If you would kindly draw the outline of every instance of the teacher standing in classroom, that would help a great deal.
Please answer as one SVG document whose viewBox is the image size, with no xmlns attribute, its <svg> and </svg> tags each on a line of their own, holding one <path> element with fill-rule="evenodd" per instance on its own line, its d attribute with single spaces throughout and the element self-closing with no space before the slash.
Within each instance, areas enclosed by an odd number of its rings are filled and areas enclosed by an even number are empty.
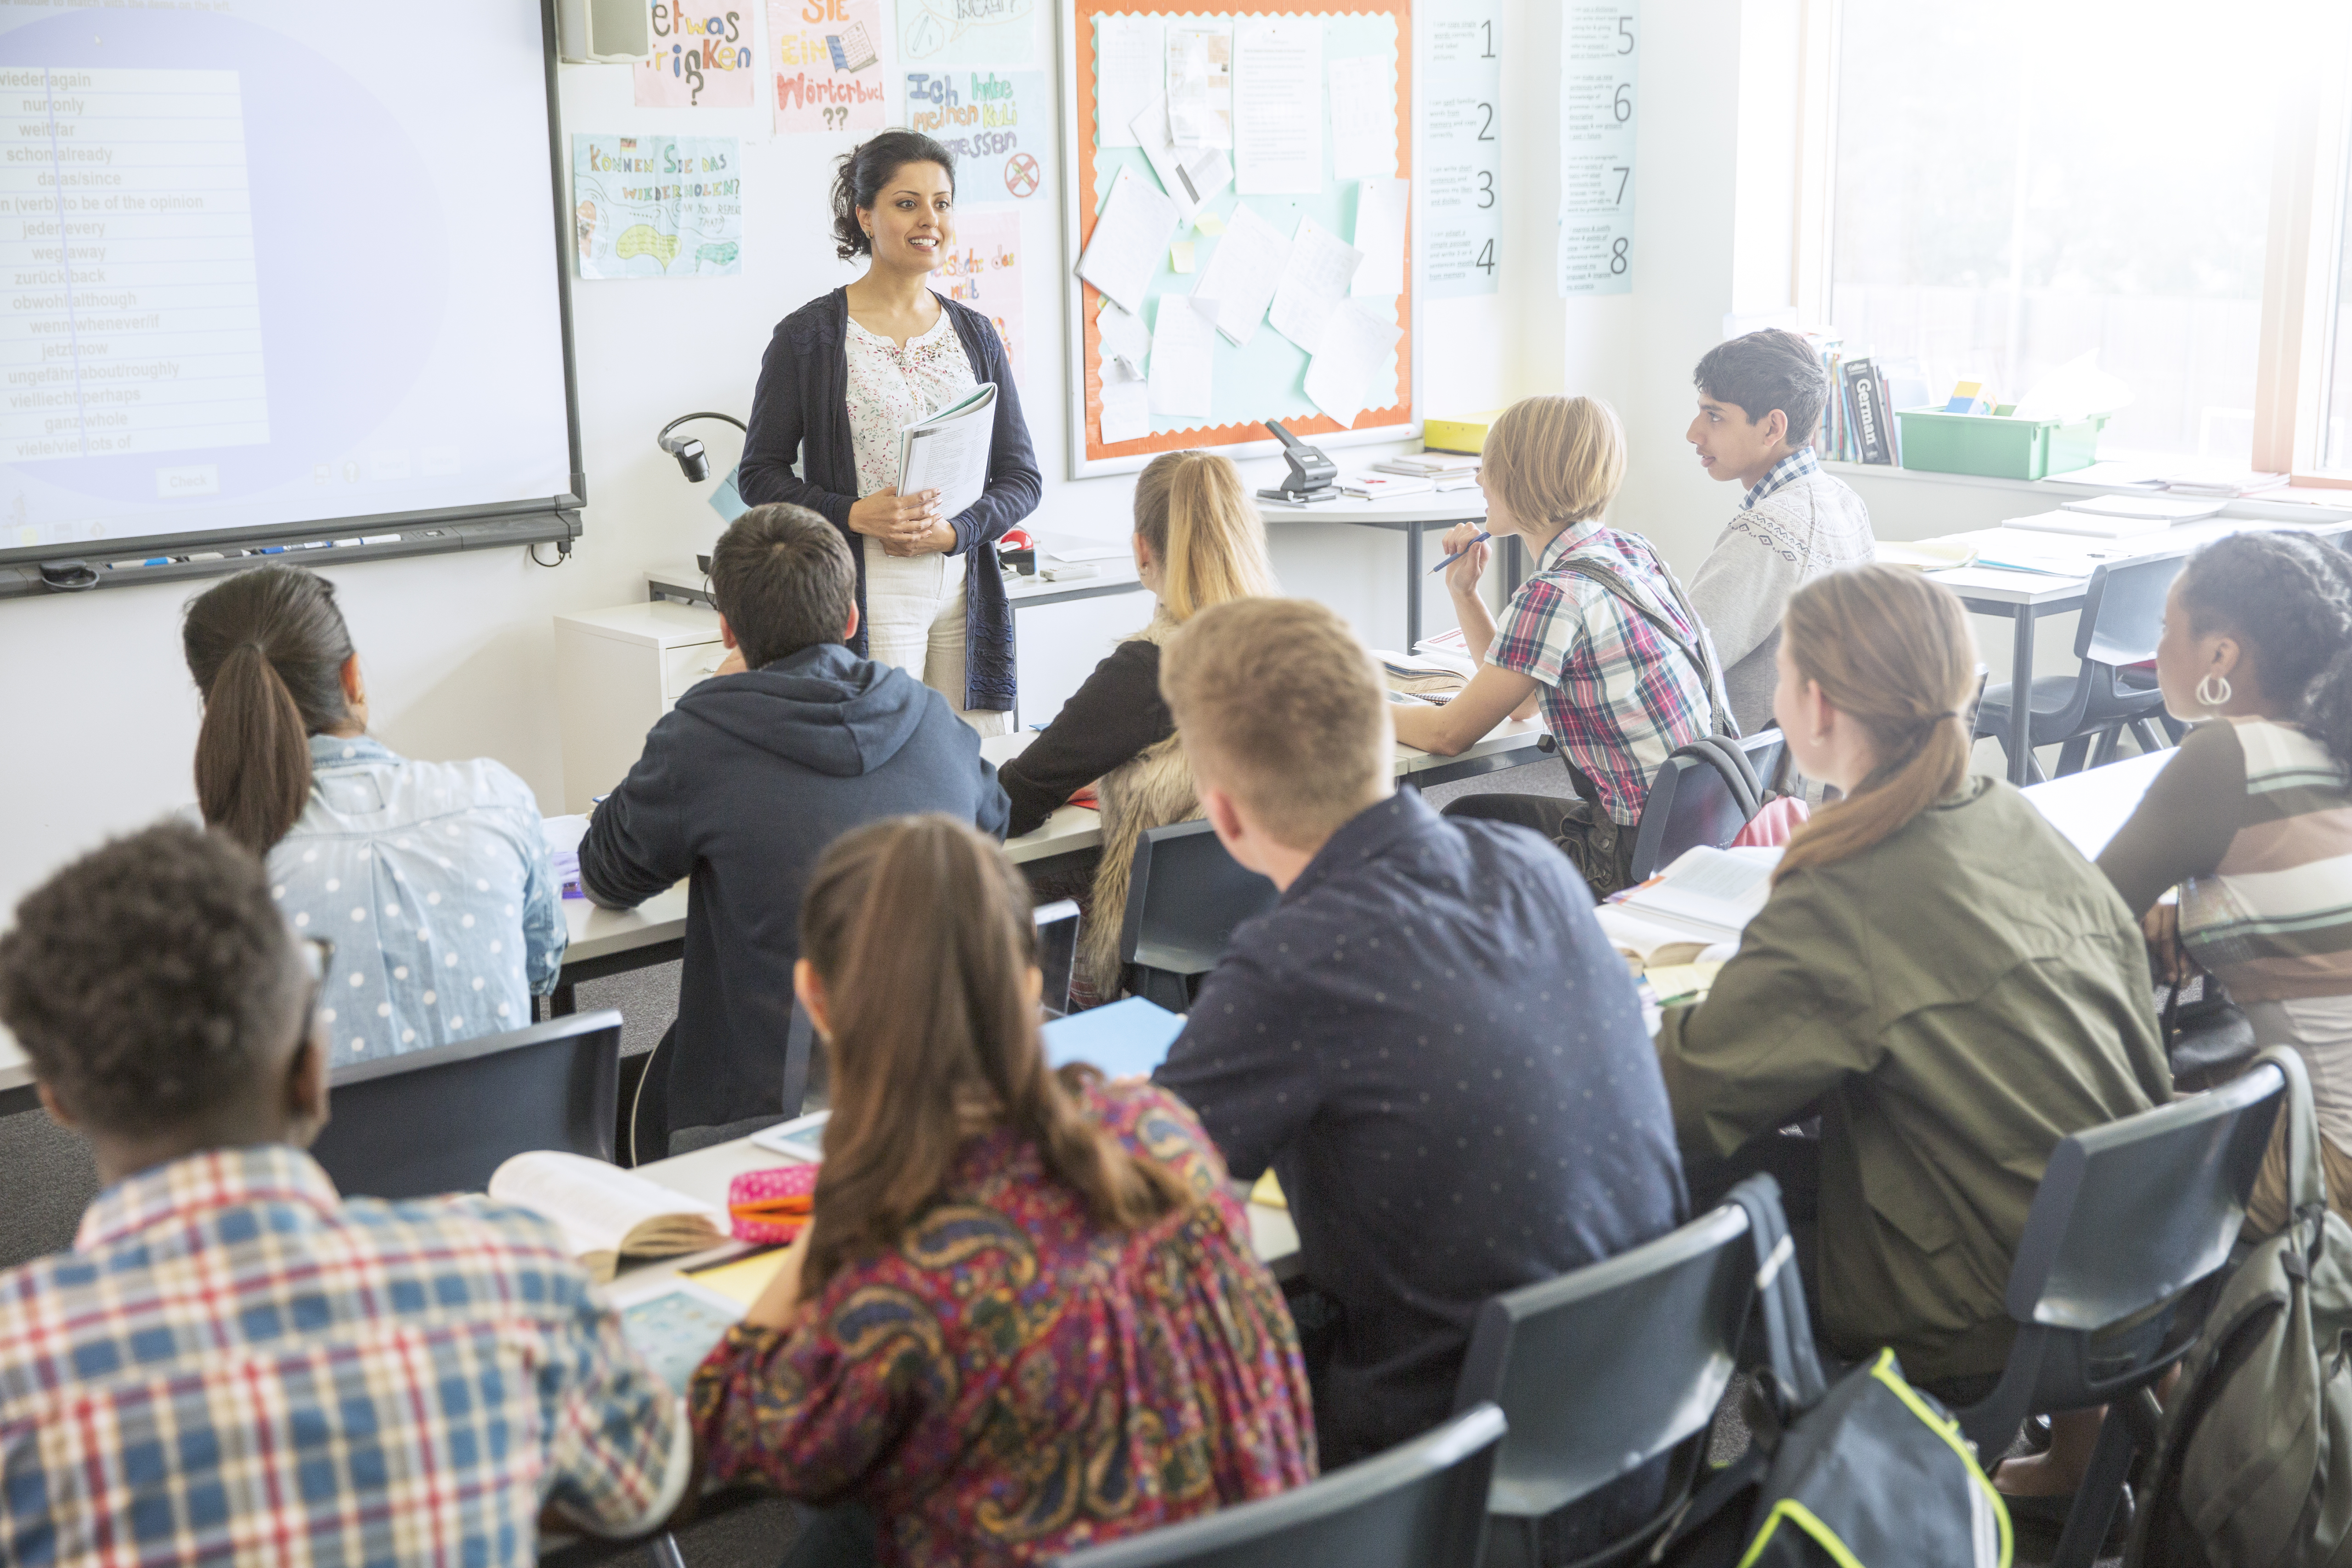
<svg viewBox="0 0 2352 1568">
<path fill-rule="evenodd" d="M 951 257 L 955 237 L 953 156 L 933 138 L 894 130 L 870 138 L 842 158 L 830 201 L 838 257 L 869 258 L 863 277 L 811 301 L 779 322 L 762 363 L 740 465 L 739 489 L 746 503 L 793 502 L 823 514 L 847 535 L 857 563 L 857 622 L 852 651 L 906 669 L 940 692 L 983 736 L 1007 731 L 1015 690 L 1013 625 L 993 543 L 1038 505 L 1042 483 L 1001 334 L 988 317 L 932 290 L 929 276 Z M 898 430 L 954 401 L 982 381 L 997 386 L 987 486 L 977 502 L 950 519 L 940 515 L 938 492 L 897 493 Z"/>
</svg>

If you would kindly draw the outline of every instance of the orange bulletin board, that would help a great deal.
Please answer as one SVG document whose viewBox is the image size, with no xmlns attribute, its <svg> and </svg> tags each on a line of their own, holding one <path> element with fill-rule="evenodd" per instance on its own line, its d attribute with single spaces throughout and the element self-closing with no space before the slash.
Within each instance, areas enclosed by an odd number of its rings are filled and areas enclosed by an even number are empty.
<svg viewBox="0 0 2352 1568">
<path fill-rule="evenodd" d="M 1309 355 L 1262 321 L 1245 348 L 1219 337 L 1213 352 L 1214 412 L 1207 420 L 1154 417 L 1149 436 L 1111 445 L 1102 439 L 1104 345 L 1098 317 L 1104 297 L 1076 273 L 1115 174 L 1123 163 L 1157 189 L 1159 181 L 1139 148 L 1099 145 L 1098 17 L 1147 17 L 1174 22 L 1311 16 L 1323 18 L 1323 188 L 1314 195 L 1244 195 L 1230 184 L 1202 208 L 1222 223 L 1241 201 L 1286 237 L 1308 216 L 1345 241 L 1355 235 L 1358 180 L 1336 177 L 1328 70 L 1333 58 L 1392 58 L 1394 158 L 1386 173 L 1412 182 L 1413 21 L 1411 0 L 1223 0 L 1194 9 L 1153 7 L 1135 0 L 1063 0 L 1061 11 L 1065 155 L 1066 301 L 1068 320 L 1071 478 L 1134 470 L 1161 451 L 1210 447 L 1241 458 L 1279 450 L 1263 421 L 1276 418 L 1297 435 L 1322 446 L 1406 438 L 1418 435 L 1414 244 L 1419 223 L 1408 212 L 1401 291 L 1393 297 L 1354 297 L 1349 302 L 1402 329 L 1394 353 L 1393 381 L 1379 374 L 1353 425 L 1343 427 L 1316 406 L 1303 390 Z M 1160 299 L 1189 294 L 1207 266 L 1219 235 L 1194 226 L 1179 232 L 1192 247 L 1193 271 L 1179 274 L 1172 257 L 1163 255 L 1148 293 L 1144 326 L 1152 327 Z"/>
</svg>

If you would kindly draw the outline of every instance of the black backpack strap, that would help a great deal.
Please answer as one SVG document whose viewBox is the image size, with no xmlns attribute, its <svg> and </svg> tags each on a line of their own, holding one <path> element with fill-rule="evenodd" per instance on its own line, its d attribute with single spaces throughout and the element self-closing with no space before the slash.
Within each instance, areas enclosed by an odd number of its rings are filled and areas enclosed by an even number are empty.
<svg viewBox="0 0 2352 1568">
<path fill-rule="evenodd" d="M 1660 561 L 1660 574 L 1677 613 L 1698 635 L 1687 637 L 1675 626 L 1644 604 L 1615 569 L 1592 560 L 1565 558 L 1551 569 L 1581 575 L 1597 584 L 1654 627 L 1699 674 L 1710 705 L 1710 735 L 1737 736 L 1738 727 L 1730 713 L 1720 671 L 1717 668 L 1703 626 L 1669 567 Z"/>
</svg>

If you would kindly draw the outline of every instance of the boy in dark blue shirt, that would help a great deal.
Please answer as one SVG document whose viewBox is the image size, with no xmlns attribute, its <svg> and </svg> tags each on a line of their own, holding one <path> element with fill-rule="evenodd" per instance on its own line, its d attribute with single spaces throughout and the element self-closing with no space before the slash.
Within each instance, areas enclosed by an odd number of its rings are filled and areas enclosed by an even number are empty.
<svg viewBox="0 0 2352 1568">
<path fill-rule="evenodd" d="M 1534 832 L 1504 824 L 1442 816 L 1413 794 L 1393 794 L 1389 707 L 1365 653 L 1336 614 L 1307 601 L 1251 598 L 1202 611 L 1166 646 L 1160 678 L 1211 824 L 1234 857 L 1284 889 L 1276 910 L 1239 928 L 1157 1078 L 1195 1107 L 1239 1180 L 1276 1168 L 1298 1228 L 1306 1279 L 1339 1310 L 1328 1362 L 1315 1372 L 1318 1447 L 1327 1470 L 1433 1426 L 1449 1414 L 1469 1331 L 1483 1300 L 1605 1258 L 1669 1231 L 1683 1216 L 1684 1186 L 1666 1095 L 1627 969 L 1599 930 L 1575 868 Z"/>
</svg>

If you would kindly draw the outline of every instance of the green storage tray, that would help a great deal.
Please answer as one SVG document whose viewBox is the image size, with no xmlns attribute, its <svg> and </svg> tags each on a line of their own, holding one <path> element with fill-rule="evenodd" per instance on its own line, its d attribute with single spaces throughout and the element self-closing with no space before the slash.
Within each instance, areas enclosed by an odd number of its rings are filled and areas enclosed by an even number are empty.
<svg viewBox="0 0 2352 1568">
<path fill-rule="evenodd" d="M 1905 468 L 2032 480 L 2089 466 L 2095 462 L 2099 434 L 2110 416 L 2102 413 L 2076 422 L 2021 419 L 2007 416 L 1951 414 L 1933 407 L 1897 411 L 1901 440 L 1902 465 Z"/>
</svg>

